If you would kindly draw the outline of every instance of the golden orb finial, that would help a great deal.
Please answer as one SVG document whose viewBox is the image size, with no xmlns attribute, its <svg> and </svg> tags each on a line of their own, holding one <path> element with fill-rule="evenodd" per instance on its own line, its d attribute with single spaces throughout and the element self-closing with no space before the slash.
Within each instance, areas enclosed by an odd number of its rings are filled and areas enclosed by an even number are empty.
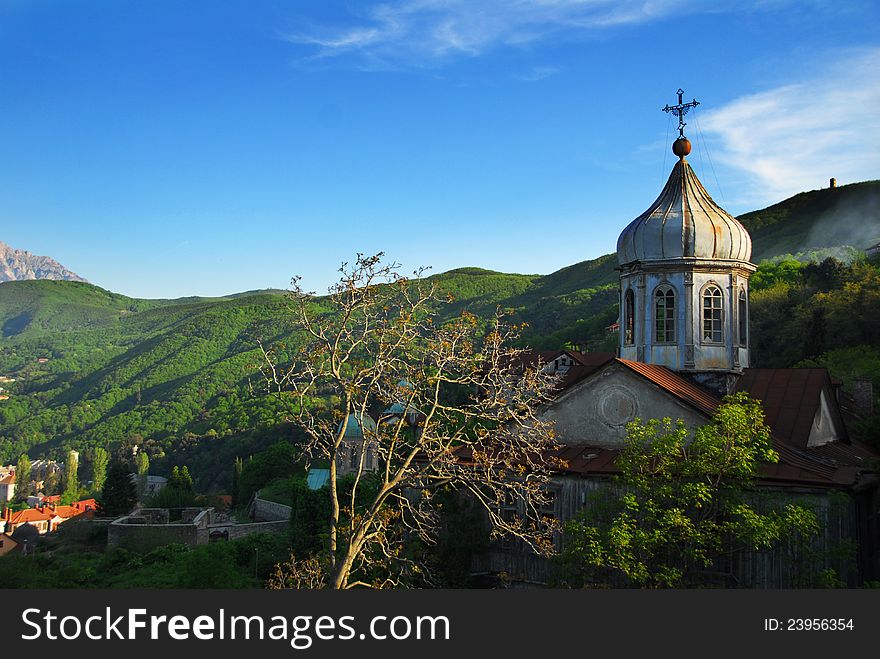
<svg viewBox="0 0 880 659">
<path fill-rule="evenodd" d="M 681 159 L 691 153 L 692 146 L 690 141 L 685 137 L 680 137 L 673 142 L 672 149 L 673 153 Z"/>
</svg>

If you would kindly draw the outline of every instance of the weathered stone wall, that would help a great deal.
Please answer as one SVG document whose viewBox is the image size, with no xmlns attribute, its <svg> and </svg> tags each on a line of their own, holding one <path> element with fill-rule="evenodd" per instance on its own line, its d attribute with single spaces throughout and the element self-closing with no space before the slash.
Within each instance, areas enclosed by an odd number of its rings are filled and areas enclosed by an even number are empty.
<svg viewBox="0 0 880 659">
<path fill-rule="evenodd" d="M 251 517 L 256 521 L 289 521 L 291 513 L 291 507 L 286 505 L 261 499 L 258 497 L 254 499 L 251 513 Z"/>
<path fill-rule="evenodd" d="M 107 547 L 123 547 L 132 551 L 145 552 L 160 546 L 171 544 L 184 544 L 190 546 L 207 543 L 209 539 L 209 525 L 214 521 L 214 509 L 186 508 L 182 513 L 182 521 L 178 523 L 167 523 L 170 512 L 166 509 L 142 509 L 138 514 L 121 518 L 111 523 L 108 528 Z"/>
<path fill-rule="evenodd" d="M 219 534 L 223 536 L 223 539 L 234 540 L 255 534 L 264 533 L 285 533 L 288 529 L 290 523 L 286 520 L 281 521 L 271 521 L 240 524 L 218 525 L 214 525 L 207 528 L 208 537 L 210 538 L 211 534 Z"/>
<path fill-rule="evenodd" d="M 108 547 L 122 547 L 131 551 L 145 552 L 161 546 L 176 543 L 194 546 L 199 543 L 199 531 L 205 529 L 198 529 L 194 524 L 126 524 L 118 520 L 109 525 L 107 541 Z M 203 542 L 208 542 L 206 533 Z"/>
<path fill-rule="evenodd" d="M 256 499 L 255 513 L 263 517 L 275 517 L 269 520 L 243 524 L 217 524 L 214 509 L 187 509 L 182 512 L 182 523 L 150 523 L 150 520 L 167 519 L 167 512 L 154 509 L 143 511 L 139 514 L 121 518 L 108 525 L 107 547 L 120 547 L 139 552 L 147 552 L 157 547 L 176 543 L 191 546 L 206 544 L 213 540 L 233 540 L 259 533 L 285 533 L 289 528 L 290 507 L 272 502 Z"/>
<path fill-rule="evenodd" d="M 170 512 L 168 509 L 160 508 L 144 508 L 140 510 L 139 517 L 143 517 L 146 521 L 143 523 L 152 524 L 168 524 L 170 520 Z"/>
</svg>

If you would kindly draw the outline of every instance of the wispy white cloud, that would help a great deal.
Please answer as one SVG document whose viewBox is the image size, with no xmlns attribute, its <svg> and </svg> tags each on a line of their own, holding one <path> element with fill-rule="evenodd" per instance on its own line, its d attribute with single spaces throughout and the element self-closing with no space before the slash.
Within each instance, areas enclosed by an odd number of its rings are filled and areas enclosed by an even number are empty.
<svg viewBox="0 0 880 659">
<path fill-rule="evenodd" d="M 543 65 L 545 66 L 535 66 L 524 72 L 514 75 L 516 79 L 528 82 L 536 82 L 547 78 L 556 74 L 562 69 L 556 66 Z"/>
<path fill-rule="evenodd" d="M 547 38 L 648 22 L 679 14 L 722 10 L 728 5 L 721 0 L 393 0 L 379 4 L 360 5 L 347 25 L 314 25 L 283 35 L 289 42 L 311 48 L 301 60 L 313 62 L 341 57 L 361 68 L 374 69 L 427 68 L 439 66 L 457 57 L 475 57 L 498 47 L 521 47 Z M 762 0 L 743 0 L 736 7 L 737 11 L 763 6 Z"/>
<path fill-rule="evenodd" d="M 843 183 L 880 177 L 880 79 L 880 48 L 843 52 L 829 65 L 811 78 L 739 98 L 700 117 L 700 124 L 712 146 L 714 161 L 729 169 L 742 190 L 736 203 L 771 203 L 801 191 L 827 186 L 831 176 Z"/>
</svg>

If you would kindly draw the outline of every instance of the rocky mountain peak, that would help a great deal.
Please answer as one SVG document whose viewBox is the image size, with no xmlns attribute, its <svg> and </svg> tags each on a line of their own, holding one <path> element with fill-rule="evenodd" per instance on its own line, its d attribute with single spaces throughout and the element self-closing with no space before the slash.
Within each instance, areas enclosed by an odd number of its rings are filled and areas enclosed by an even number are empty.
<svg viewBox="0 0 880 659">
<path fill-rule="evenodd" d="M 31 254 L 30 252 L 13 248 L 0 241 L 0 282 L 43 279 L 77 281 L 85 282 L 86 280 L 66 268 L 50 257 Z"/>
</svg>

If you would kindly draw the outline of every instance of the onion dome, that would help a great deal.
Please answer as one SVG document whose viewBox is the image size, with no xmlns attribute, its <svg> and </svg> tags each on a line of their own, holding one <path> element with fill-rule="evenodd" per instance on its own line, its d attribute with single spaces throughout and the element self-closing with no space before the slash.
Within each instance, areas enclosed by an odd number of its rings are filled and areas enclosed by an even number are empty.
<svg viewBox="0 0 880 659">
<path fill-rule="evenodd" d="M 407 379 L 402 379 L 397 382 L 396 387 L 398 391 L 399 399 L 384 410 L 383 415 L 403 415 L 409 413 L 415 413 L 416 409 L 410 405 L 404 405 L 403 399 L 411 395 L 414 390 L 413 386 Z"/>
<path fill-rule="evenodd" d="M 625 228 L 619 237 L 617 247 L 618 260 L 621 265 L 636 261 L 690 258 L 717 260 L 749 261 L 751 254 L 751 239 L 746 229 L 736 219 L 715 203 L 698 179 L 685 157 L 690 152 L 691 144 L 686 138 L 680 137 L 673 145 L 673 151 L 679 157 L 664 188 L 657 199 L 648 209 Z"/>
</svg>

